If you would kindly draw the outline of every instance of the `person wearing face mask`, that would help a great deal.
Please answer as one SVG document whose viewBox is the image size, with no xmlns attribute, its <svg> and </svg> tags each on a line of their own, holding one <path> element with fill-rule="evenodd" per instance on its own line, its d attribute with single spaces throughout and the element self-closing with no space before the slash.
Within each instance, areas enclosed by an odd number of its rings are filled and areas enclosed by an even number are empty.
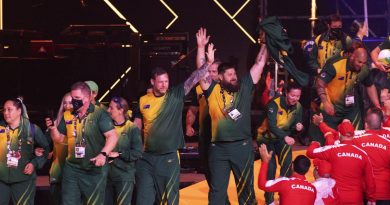
<svg viewBox="0 0 390 205">
<path fill-rule="evenodd" d="M 36 170 L 42 168 L 46 161 L 49 150 L 49 143 L 39 127 L 32 123 L 28 118 L 26 109 L 21 99 L 10 99 L 5 102 L 3 109 L 4 121 L 0 122 L 0 204 L 4 205 L 8 205 L 11 198 L 13 205 L 22 204 L 34 205 L 34 201 L 36 184 Z M 34 156 L 34 150 L 37 146 L 43 148 L 43 152 L 41 156 Z"/>
<path fill-rule="evenodd" d="M 109 115 L 104 109 L 92 104 L 90 96 L 91 92 L 87 84 L 83 82 L 77 82 L 71 86 L 71 92 L 73 111 L 66 111 L 58 125 L 49 127 L 52 140 L 56 143 L 61 143 L 65 141 L 68 145 L 68 154 L 65 163 L 62 180 L 62 205 L 70 205 L 79 204 L 81 200 L 89 204 L 103 204 L 104 200 L 108 168 L 107 163 L 107 158 L 116 145 L 118 140 L 117 132 L 116 134 L 113 123 Z"/>
<path fill-rule="evenodd" d="M 327 25 L 329 30 L 317 36 L 313 42 L 311 48 L 308 52 L 308 56 L 307 61 L 309 67 L 313 72 L 318 74 L 324 66 L 327 60 L 333 56 L 339 54 L 343 51 L 346 51 L 353 40 L 342 31 L 342 20 L 340 16 L 336 14 L 333 14 L 329 16 Z"/>
<path fill-rule="evenodd" d="M 272 157 L 269 163 L 269 167 L 267 175 L 267 180 L 271 180 L 275 179 L 276 169 L 276 164 L 275 153 L 278 157 L 278 160 L 281 167 L 280 176 L 286 177 L 290 177 L 291 173 L 292 151 L 291 147 L 295 142 L 293 136 L 303 131 L 302 118 L 302 107 L 299 101 L 302 89 L 296 84 L 292 83 L 287 86 L 287 92 L 285 96 L 276 97 L 269 102 L 267 106 L 267 118 L 258 129 L 258 137 L 257 141 L 259 146 L 264 143 L 267 147 L 268 150 L 273 151 Z M 274 200 L 273 192 L 265 192 L 265 196 L 266 204 L 272 204 Z"/>
<path fill-rule="evenodd" d="M 326 65 L 318 76 L 316 82 L 317 93 L 321 100 L 321 109 L 324 119 L 323 119 L 330 127 L 334 128 L 341 123 L 343 119 L 349 119 L 353 124 L 356 129 L 363 129 L 362 112 L 360 104 L 359 104 L 362 100 L 361 94 L 362 92 L 359 88 L 360 85 L 364 85 L 370 100 L 375 107 L 380 107 L 378 96 L 374 82 L 372 71 L 365 66 L 368 55 L 364 48 L 359 48 L 354 50 L 350 56 L 337 58 L 326 64 Z M 325 142 L 323 135 L 312 135 L 313 140 L 321 142 L 323 146 Z"/>
<path fill-rule="evenodd" d="M 116 148 L 109 154 L 109 169 L 106 190 L 105 205 L 109 205 L 116 204 L 114 205 L 131 204 L 134 185 L 135 183 L 135 164 L 142 154 L 142 142 L 139 128 L 132 123 L 128 118 L 127 112 L 129 108 L 127 101 L 121 97 L 113 97 L 107 110 L 111 117 L 115 126 L 115 130 L 119 138 Z"/>
</svg>

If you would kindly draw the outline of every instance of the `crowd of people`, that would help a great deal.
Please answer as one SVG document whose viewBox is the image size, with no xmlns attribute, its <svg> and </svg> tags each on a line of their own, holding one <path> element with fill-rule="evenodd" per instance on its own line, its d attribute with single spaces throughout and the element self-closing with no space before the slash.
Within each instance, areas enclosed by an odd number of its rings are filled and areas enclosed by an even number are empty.
<svg viewBox="0 0 390 205">
<path fill-rule="evenodd" d="M 254 183 L 254 158 L 251 128 L 251 109 L 254 85 L 261 81 L 267 61 L 276 53 L 285 57 L 274 61 L 287 62 L 289 59 L 281 44 L 272 44 L 266 41 L 277 41 L 277 36 L 271 36 L 266 28 L 260 29 L 260 48 L 254 63 L 247 74 L 237 77 L 237 65 L 215 59 L 216 49 L 205 29 L 200 27 L 196 35 L 197 48 L 196 69 L 183 83 L 170 87 L 168 72 L 158 67 L 153 69 L 150 81 L 151 89 L 139 99 L 137 106 L 131 112 L 128 103 L 123 97 L 112 97 L 107 107 L 97 101 L 98 87 L 94 81 L 76 82 L 63 97 L 56 118 L 45 117 L 46 127 L 44 131 L 30 121 L 22 99 L 8 99 L 3 106 L 4 121 L 0 122 L 0 205 L 17 204 L 34 204 L 37 171 L 50 159 L 50 191 L 55 203 L 64 205 L 85 204 L 133 204 L 142 205 L 165 204 L 179 204 L 180 162 L 178 152 L 184 145 L 184 133 L 188 136 L 198 135 L 200 164 L 209 188 L 208 204 L 230 204 L 227 189 L 231 171 L 236 184 L 239 204 L 257 204 L 255 189 L 265 190 L 265 204 L 274 204 L 274 193 L 279 192 L 279 204 L 390 204 L 390 133 L 382 127 L 390 125 L 390 98 L 386 65 L 378 61 L 378 55 L 382 49 L 390 49 L 390 37 L 369 54 L 362 40 L 368 28 L 365 22 L 355 21 L 352 27 L 353 33 L 351 37 L 342 31 L 342 19 L 337 15 L 331 15 L 325 30 L 317 33 L 303 48 L 307 63 L 311 71 L 308 85 L 303 85 L 310 88 L 311 106 L 307 116 L 303 115 L 304 109 L 300 102 L 303 78 L 287 84 L 283 92 L 274 92 L 273 96 L 266 95 L 266 117 L 257 130 L 257 141 L 262 161 L 257 187 Z M 292 159 L 292 147 L 295 143 L 295 136 L 302 134 L 307 129 L 312 141 L 305 154 Z M 182 113 L 186 96 L 193 96 L 185 118 L 185 126 L 182 125 Z M 312 164 L 309 158 L 313 159 L 315 181 L 311 183 L 304 178 Z M 311 119 L 307 128 L 302 121 L 306 117 Z M 280 176 L 276 177 L 277 160 L 280 166 Z M 198 132 L 194 127 L 197 118 L 199 126 Z"/>
</svg>

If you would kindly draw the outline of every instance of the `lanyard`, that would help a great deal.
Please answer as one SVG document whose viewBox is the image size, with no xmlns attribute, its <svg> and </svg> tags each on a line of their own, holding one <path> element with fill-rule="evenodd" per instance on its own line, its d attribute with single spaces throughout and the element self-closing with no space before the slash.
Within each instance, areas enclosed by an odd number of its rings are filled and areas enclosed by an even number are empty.
<svg viewBox="0 0 390 205">
<path fill-rule="evenodd" d="M 11 153 L 12 152 L 11 143 L 10 128 L 7 124 L 6 129 L 7 143 L 7 147 L 8 153 Z M 17 152 L 20 152 L 21 150 L 22 141 L 20 137 L 20 131 L 18 134 L 18 148 Z"/>
<path fill-rule="evenodd" d="M 328 46 L 330 42 L 326 42 L 325 57 L 325 62 L 328 58 Z M 334 56 L 336 51 L 335 46 L 335 44 L 332 51 L 332 55 L 330 56 Z"/>
<path fill-rule="evenodd" d="M 81 142 L 81 144 L 84 144 L 84 146 L 86 142 L 84 134 L 85 132 L 85 125 L 87 120 L 88 114 L 88 113 L 87 111 L 83 118 L 81 118 L 82 122 L 81 124 L 82 124 Z M 78 113 L 74 116 L 73 123 L 74 126 L 73 135 L 77 141 L 77 120 L 79 117 Z"/>
<path fill-rule="evenodd" d="M 345 79 L 344 93 L 345 93 L 347 89 L 347 86 L 348 78 L 352 79 L 353 75 L 353 72 L 351 71 L 347 71 L 346 70 Z M 349 73 L 349 72 L 350 72 L 350 76 Z M 353 88 L 354 90 L 354 87 Z"/>
<path fill-rule="evenodd" d="M 224 92 L 225 91 L 223 87 L 221 85 L 221 89 L 220 94 L 221 92 L 223 102 L 224 110 L 226 110 L 226 98 Z M 231 97 L 230 102 L 230 106 L 227 108 L 231 108 L 233 106 L 234 98 L 234 93 L 232 92 L 227 91 L 227 92 Z"/>
</svg>

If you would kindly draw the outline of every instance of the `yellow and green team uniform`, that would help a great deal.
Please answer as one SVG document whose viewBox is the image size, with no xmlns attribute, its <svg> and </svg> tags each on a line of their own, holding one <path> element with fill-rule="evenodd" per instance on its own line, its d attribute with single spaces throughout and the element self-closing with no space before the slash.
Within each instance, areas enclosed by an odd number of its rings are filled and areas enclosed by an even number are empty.
<svg viewBox="0 0 390 205">
<path fill-rule="evenodd" d="M 106 190 L 105 205 L 109 205 L 113 204 L 118 205 L 130 205 L 132 200 L 132 196 L 135 180 L 135 165 L 137 160 L 141 157 L 142 153 L 142 142 L 141 138 L 140 131 L 130 120 L 126 120 L 123 124 L 119 125 L 115 125 L 115 130 L 119 137 L 118 142 L 116 148 L 112 152 L 119 152 L 119 157 L 114 159 L 109 163 L 109 167 Z"/>
<path fill-rule="evenodd" d="M 337 58 L 325 65 L 318 77 L 320 79 L 327 83 L 326 92 L 328 100 L 333 104 L 335 111 L 335 116 L 329 116 L 323 111 L 324 121 L 330 126 L 335 129 L 339 123 L 341 123 L 343 119 L 349 119 L 353 124 L 356 129 L 363 129 L 363 123 L 361 114 L 362 110 L 362 105 L 360 104 L 362 101 L 362 91 L 358 88 L 362 84 L 367 87 L 374 84 L 374 79 L 372 75 L 372 71 L 365 66 L 361 70 L 359 73 L 355 72 L 350 66 L 348 58 Z M 347 106 L 345 102 L 347 95 L 354 95 L 354 104 Z M 324 139 L 321 134 L 316 132 L 320 134 L 312 136 L 314 140 L 324 143 Z M 321 103 L 321 110 L 323 110 L 323 105 Z"/>
<path fill-rule="evenodd" d="M 67 155 L 67 150 L 68 148 L 66 143 L 67 139 L 65 139 L 63 143 L 58 143 L 54 142 L 53 145 L 53 159 L 49 172 L 50 191 L 52 195 L 53 201 L 56 204 L 61 204 L 61 198 L 62 192 L 61 187 L 62 175 Z"/>
<path fill-rule="evenodd" d="M 182 112 L 184 105 L 184 99 L 185 95 L 183 83 L 170 89 L 164 96 L 156 97 L 153 93 L 149 93 L 141 97 L 139 101 L 139 112 L 135 114 L 135 118 L 139 118 L 143 120 L 144 128 L 144 152 L 142 156 L 138 161 L 136 167 L 137 197 L 137 205 L 152 205 L 156 202 L 158 204 L 178 204 L 179 200 L 179 179 L 180 167 L 178 154 L 177 150 L 184 146 L 184 138 L 182 126 Z"/>
<path fill-rule="evenodd" d="M 211 117 L 212 127 L 212 137 L 209 149 L 209 166 L 211 177 L 211 184 L 208 198 L 210 204 L 221 204 L 227 199 L 227 188 L 229 181 L 230 172 L 232 169 L 237 187 L 237 192 L 239 204 L 256 204 L 253 181 L 253 163 L 254 157 L 252 149 L 251 120 L 250 111 L 251 113 L 251 101 L 252 97 L 253 81 L 249 74 L 241 79 L 239 92 L 228 94 L 226 90 L 222 92 L 220 84 L 213 82 L 205 93 L 209 108 L 209 113 Z M 241 113 L 241 117 L 235 121 L 224 112 L 224 108 L 230 107 L 231 102 L 233 107 Z M 232 94 L 234 99 L 232 100 Z"/>
<path fill-rule="evenodd" d="M 66 136 L 68 147 L 68 155 L 65 163 L 62 180 L 62 205 L 70 205 L 79 204 L 81 199 L 89 205 L 103 204 L 104 202 L 108 165 L 101 167 L 96 167 L 92 162 L 91 164 L 90 159 L 96 157 L 101 151 L 105 144 L 106 140 L 103 134 L 114 129 L 114 128 L 111 118 L 105 110 L 97 106 L 90 104 L 87 117 L 82 119 L 75 119 L 74 112 L 66 111 L 62 120 L 58 126 L 58 131 Z M 75 158 L 75 144 L 81 142 L 83 130 L 84 130 L 84 138 L 86 142 L 85 154 L 85 158 Z M 76 138 L 73 134 L 75 128 L 74 124 L 76 121 Z"/>
<path fill-rule="evenodd" d="M 269 163 L 269 167 L 267 175 L 267 180 L 271 180 L 275 179 L 276 167 L 275 153 L 278 157 L 278 161 L 281 168 L 279 176 L 290 177 L 291 173 L 292 153 L 291 146 L 287 145 L 283 138 L 287 136 L 292 137 L 296 132 L 296 124 L 302 122 L 302 107 L 299 101 L 296 105 L 288 106 L 285 96 L 276 97 L 269 102 L 267 106 L 267 118 L 258 129 L 257 141 L 259 145 L 263 143 L 266 144 L 268 150 L 274 152 Z M 266 192 L 265 195 L 266 204 L 271 204 L 274 200 L 274 196 L 272 192 Z"/>
<path fill-rule="evenodd" d="M 206 179 L 207 183 L 209 183 L 208 157 L 208 149 L 211 139 L 211 121 L 209 113 L 208 108 L 207 102 L 204 94 L 202 89 L 199 84 L 193 90 L 192 89 L 190 94 L 192 97 L 191 106 L 195 106 L 199 108 L 198 122 L 199 126 L 199 141 L 198 150 L 200 157 L 201 164 L 201 168 L 202 172 L 204 172 Z"/>
<path fill-rule="evenodd" d="M 3 122 L 0 122 L 0 196 L 0 205 L 8 205 L 11 197 L 14 205 L 25 204 L 31 205 L 34 204 L 35 191 L 36 185 L 36 170 L 42 168 L 46 161 L 49 150 L 49 144 L 41 130 L 38 126 L 31 124 L 29 131 L 20 127 L 13 129 L 9 129 L 11 146 L 11 150 L 17 151 L 21 141 L 21 157 L 16 168 L 7 167 L 7 155 L 8 151 L 7 146 L 7 136 L 6 129 L 7 125 Z M 34 171 L 30 176 L 23 173 L 25 167 L 28 163 L 32 163 L 34 166 Z M 38 158 L 34 154 L 35 147 L 40 147 L 44 149 L 44 154 Z M 21 132 L 20 129 L 24 129 Z"/>
<path fill-rule="evenodd" d="M 353 40 L 348 36 L 346 38 L 344 43 L 340 40 L 331 40 L 327 33 L 322 33 L 324 34 L 319 35 L 305 45 L 304 50 L 307 58 L 307 62 L 310 69 L 313 70 L 313 73 L 317 73 L 317 68 L 323 68 L 327 60 L 334 56 L 340 55 L 344 51 L 349 47 Z"/>
</svg>

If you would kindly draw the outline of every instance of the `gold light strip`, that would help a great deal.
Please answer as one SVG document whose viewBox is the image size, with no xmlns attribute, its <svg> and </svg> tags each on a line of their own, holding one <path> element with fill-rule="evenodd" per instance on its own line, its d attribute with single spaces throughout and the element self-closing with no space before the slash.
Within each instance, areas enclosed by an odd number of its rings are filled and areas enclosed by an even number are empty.
<svg viewBox="0 0 390 205">
<path fill-rule="evenodd" d="M 131 65 L 123 74 L 121 74 L 120 78 L 117 79 L 110 88 L 110 89 L 107 90 L 104 94 L 99 100 L 101 102 L 117 85 L 125 76 L 125 74 L 126 74 L 132 69 Z"/>
<path fill-rule="evenodd" d="M 126 25 L 129 25 L 131 30 L 136 33 L 139 33 L 137 29 L 128 21 L 127 20 L 123 14 L 108 0 L 103 0 L 111 9 L 117 16 L 125 21 L 126 21 Z"/>
<path fill-rule="evenodd" d="M 170 12 L 174 17 L 174 19 L 167 25 L 165 29 L 167 29 L 178 19 L 178 15 L 162 0 L 159 1 L 170 11 Z"/>
<path fill-rule="evenodd" d="M 229 18 L 233 19 L 233 18 L 227 10 L 216 0 L 213 1 L 222 9 L 222 10 L 228 17 L 229 15 Z"/>
<path fill-rule="evenodd" d="M 247 0 L 236 12 L 232 17 L 235 18 L 241 11 L 250 1 L 251 0 Z"/>
<path fill-rule="evenodd" d="M 0 30 L 3 30 L 3 0 L 0 0 Z"/>
<path fill-rule="evenodd" d="M 242 10 L 250 1 L 251 0 L 248 0 L 237 10 L 233 16 L 226 10 L 218 0 L 214 0 L 214 1 L 217 5 L 237 26 L 254 44 L 256 44 L 256 40 L 241 26 L 239 22 L 234 19 Z"/>
</svg>

